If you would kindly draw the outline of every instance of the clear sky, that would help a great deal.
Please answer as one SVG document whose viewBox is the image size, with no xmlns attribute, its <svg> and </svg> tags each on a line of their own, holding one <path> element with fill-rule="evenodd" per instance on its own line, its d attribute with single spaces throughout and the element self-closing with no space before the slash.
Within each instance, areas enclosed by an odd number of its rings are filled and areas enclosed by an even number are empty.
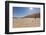
<svg viewBox="0 0 46 35">
<path fill-rule="evenodd" d="M 40 13 L 40 8 L 28 7 L 13 7 L 13 16 L 16 17 L 21 17 L 31 14 L 36 13 Z"/>
</svg>

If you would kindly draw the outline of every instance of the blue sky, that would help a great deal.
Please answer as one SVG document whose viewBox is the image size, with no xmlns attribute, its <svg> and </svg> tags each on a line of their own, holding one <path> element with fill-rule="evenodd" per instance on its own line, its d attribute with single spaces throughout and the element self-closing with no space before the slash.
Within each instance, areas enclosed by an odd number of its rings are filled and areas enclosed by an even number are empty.
<svg viewBox="0 0 46 35">
<path fill-rule="evenodd" d="M 13 7 L 13 16 L 16 17 L 21 17 L 31 14 L 35 13 L 39 13 L 40 12 L 40 8 L 28 7 Z"/>
</svg>

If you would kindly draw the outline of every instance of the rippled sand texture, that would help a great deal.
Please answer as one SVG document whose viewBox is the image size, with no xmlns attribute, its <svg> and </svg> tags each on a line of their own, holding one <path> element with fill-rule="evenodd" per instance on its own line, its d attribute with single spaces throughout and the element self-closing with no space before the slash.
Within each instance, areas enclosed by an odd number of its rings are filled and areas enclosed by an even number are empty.
<svg viewBox="0 0 46 35">
<path fill-rule="evenodd" d="M 13 28 L 17 28 L 26 27 L 39 27 L 40 25 L 40 18 L 23 18 L 17 19 L 13 18 Z"/>
</svg>

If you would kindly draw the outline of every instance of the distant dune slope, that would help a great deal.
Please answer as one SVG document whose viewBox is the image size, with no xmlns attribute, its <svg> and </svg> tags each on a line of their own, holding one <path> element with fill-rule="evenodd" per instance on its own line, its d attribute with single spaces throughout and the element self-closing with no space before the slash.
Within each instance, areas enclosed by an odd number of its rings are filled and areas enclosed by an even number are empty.
<svg viewBox="0 0 46 35">
<path fill-rule="evenodd" d="M 27 15 L 29 16 L 24 16 L 24 18 L 40 18 L 40 13 L 35 13 L 37 14 Z"/>
</svg>

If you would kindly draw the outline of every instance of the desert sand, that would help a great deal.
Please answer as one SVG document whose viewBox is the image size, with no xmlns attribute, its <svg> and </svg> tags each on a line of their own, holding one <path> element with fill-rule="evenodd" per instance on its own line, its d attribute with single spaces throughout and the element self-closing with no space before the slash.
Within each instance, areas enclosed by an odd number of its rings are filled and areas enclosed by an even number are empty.
<svg viewBox="0 0 46 35">
<path fill-rule="evenodd" d="M 13 28 L 17 28 L 28 27 L 39 27 L 40 25 L 40 18 L 21 18 L 17 19 L 13 18 Z"/>
</svg>

